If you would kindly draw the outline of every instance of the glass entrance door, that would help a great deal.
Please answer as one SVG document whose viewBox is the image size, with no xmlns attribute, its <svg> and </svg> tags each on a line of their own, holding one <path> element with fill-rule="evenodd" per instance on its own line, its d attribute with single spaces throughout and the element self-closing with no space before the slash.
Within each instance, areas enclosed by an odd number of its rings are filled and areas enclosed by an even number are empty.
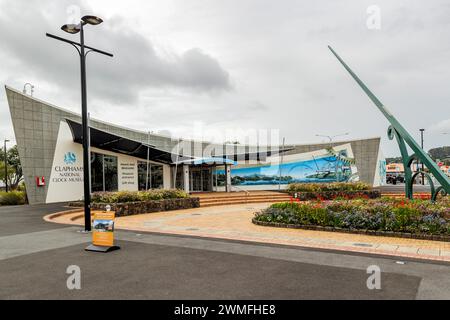
<svg viewBox="0 0 450 320">
<path fill-rule="evenodd" d="M 193 168 L 191 172 L 191 191 L 196 192 L 202 191 L 201 171 L 196 168 Z"/>
<path fill-rule="evenodd" d="M 201 169 L 202 177 L 202 191 L 207 192 L 208 192 L 212 191 L 211 184 L 211 168 Z"/>
<path fill-rule="evenodd" d="M 190 177 L 191 185 L 190 187 L 192 192 L 208 192 L 212 191 L 211 168 L 194 167 L 190 167 Z"/>
</svg>

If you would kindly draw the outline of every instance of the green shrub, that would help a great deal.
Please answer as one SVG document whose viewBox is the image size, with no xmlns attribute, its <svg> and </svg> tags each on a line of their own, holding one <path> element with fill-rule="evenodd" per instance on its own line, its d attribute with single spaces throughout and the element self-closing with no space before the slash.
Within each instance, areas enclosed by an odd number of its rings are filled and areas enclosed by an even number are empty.
<svg viewBox="0 0 450 320">
<path fill-rule="evenodd" d="M 20 182 L 17 188 L 17 191 L 21 191 L 25 192 L 26 190 L 26 186 L 24 181 L 23 181 L 21 182 Z"/>
<path fill-rule="evenodd" d="M 0 205 L 21 205 L 25 204 L 25 192 L 21 191 L 11 191 L 9 192 L 0 192 Z"/>
<path fill-rule="evenodd" d="M 154 189 L 144 191 L 130 191 L 108 192 L 99 192 L 93 193 L 91 199 L 93 203 L 125 203 L 130 202 L 149 201 L 154 200 L 173 199 L 186 198 L 190 196 L 182 190 L 172 190 Z"/>
<path fill-rule="evenodd" d="M 291 193 L 298 192 L 325 192 L 336 191 L 340 192 L 347 191 L 366 191 L 371 190 L 371 187 L 367 184 L 359 182 L 350 183 L 340 182 L 336 182 L 334 183 L 293 183 L 288 185 L 287 191 Z"/>
</svg>

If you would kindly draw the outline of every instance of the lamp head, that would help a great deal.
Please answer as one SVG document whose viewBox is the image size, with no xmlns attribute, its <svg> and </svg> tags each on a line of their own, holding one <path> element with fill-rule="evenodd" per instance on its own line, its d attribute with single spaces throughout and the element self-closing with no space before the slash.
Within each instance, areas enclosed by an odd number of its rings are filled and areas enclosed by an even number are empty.
<svg viewBox="0 0 450 320">
<path fill-rule="evenodd" d="M 85 16 L 84 16 L 80 19 L 84 22 L 93 25 L 97 25 L 103 22 L 104 21 L 100 18 L 96 16 L 91 15 L 87 15 Z"/>
<path fill-rule="evenodd" d="M 71 34 L 75 34 L 79 32 L 80 30 L 80 26 L 75 24 L 66 24 L 61 27 L 62 30 L 66 32 Z"/>
</svg>

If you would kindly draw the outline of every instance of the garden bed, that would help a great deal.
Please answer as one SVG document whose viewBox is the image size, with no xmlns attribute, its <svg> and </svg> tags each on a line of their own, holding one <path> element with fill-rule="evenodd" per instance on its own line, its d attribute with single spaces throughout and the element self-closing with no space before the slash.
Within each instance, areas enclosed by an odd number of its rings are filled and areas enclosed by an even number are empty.
<svg viewBox="0 0 450 320">
<path fill-rule="evenodd" d="M 107 205 L 111 206 L 111 210 L 115 212 L 116 216 L 125 216 L 165 211 L 195 208 L 200 207 L 200 200 L 196 197 L 191 197 L 183 191 L 177 190 L 150 190 L 146 191 L 132 192 L 127 191 L 115 192 L 108 192 L 94 193 L 92 196 L 91 210 L 106 210 Z M 81 201 L 69 203 L 69 206 L 82 207 L 84 203 Z"/>
<path fill-rule="evenodd" d="M 375 236 L 392 237 L 405 238 L 423 240 L 428 240 L 450 242 L 450 235 L 438 235 L 418 234 L 406 233 L 387 231 L 363 230 L 354 229 L 350 229 L 331 227 L 326 227 L 310 225 L 304 225 L 290 224 L 270 222 L 265 222 L 259 221 L 254 218 L 253 217 L 252 222 L 256 225 L 274 227 L 280 228 L 297 229 L 309 230 L 318 231 L 335 232 L 346 233 Z"/>
<path fill-rule="evenodd" d="M 450 242 L 450 202 L 448 197 L 435 203 L 422 200 L 399 200 L 383 198 L 378 200 L 331 201 L 296 203 L 278 203 L 256 213 L 252 221 L 256 225 L 290 228 L 351 233 L 371 235 L 446 241 Z"/>
</svg>

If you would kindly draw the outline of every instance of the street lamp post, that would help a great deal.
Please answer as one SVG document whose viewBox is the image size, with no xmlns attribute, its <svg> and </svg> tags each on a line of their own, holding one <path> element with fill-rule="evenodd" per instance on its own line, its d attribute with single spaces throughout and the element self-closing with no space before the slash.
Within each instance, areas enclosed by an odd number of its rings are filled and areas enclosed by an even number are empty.
<svg viewBox="0 0 450 320">
<path fill-rule="evenodd" d="M 279 190 L 281 190 L 282 168 L 284 157 L 284 153 L 281 153 L 279 160 Z M 285 137 L 283 137 L 282 144 L 282 150 L 286 149 L 285 148 Z"/>
<path fill-rule="evenodd" d="M 330 143 L 332 142 L 334 138 L 342 136 L 346 136 L 350 134 L 348 133 L 343 133 L 345 134 L 340 134 L 332 136 L 328 135 L 324 135 L 316 134 L 317 137 L 323 137 L 328 138 Z"/>
<path fill-rule="evenodd" d="M 6 143 L 10 141 L 6 139 L 4 141 L 4 157 L 5 175 L 5 191 L 8 192 L 8 176 L 7 171 L 8 173 L 7 164 L 7 152 Z"/>
<path fill-rule="evenodd" d="M 146 185 L 145 190 L 148 191 L 149 187 L 149 163 L 150 147 L 149 148 L 150 142 L 150 131 L 148 131 L 147 144 L 147 156 L 146 161 Z"/>
<path fill-rule="evenodd" d="M 419 129 L 421 134 L 421 145 L 422 151 L 424 148 L 424 133 L 425 129 Z M 424 168 L 424 164 L 422 161 L 421 166 L 422 175 L 421 173 L 422 179 L 422 185 L 425 185 L 425 180 L 424 182 L 425 177 L 424 172 L 425 166 Z"/>
<path fill-rule="evenodd" d="M 110 53 L 87 46 L 84 43 L 84 26 L 88 24 L 93 25 L 97 25 L 103 22 L 103 20 L 95 16 L 83 16 L 79 24 L 67 24 L 62 26 L 61 29 L 66 32 L 72 34 L 80 33 L 80 43 L 69 40 L 53 35 L 46 33 L 47 36 L 70 44 L 74 46 L 79 54 L 80 58 L 81 76 L 81 92 L 82 114 L 82 118 L 83 168 L 84 190 L 84 207 L 85 227 L 85 231 L 91 231 L 90 188 L 90 174 L 89 169 L 90 165 L 89 142 L 89 128 L 88 123 L 87 100 L 86 75 L 86 57 L 89 52 L 95 52 L 112 57 L 114 56 Z M 86 48 L 89 51 L 85 52 Z"/>
</svg>

